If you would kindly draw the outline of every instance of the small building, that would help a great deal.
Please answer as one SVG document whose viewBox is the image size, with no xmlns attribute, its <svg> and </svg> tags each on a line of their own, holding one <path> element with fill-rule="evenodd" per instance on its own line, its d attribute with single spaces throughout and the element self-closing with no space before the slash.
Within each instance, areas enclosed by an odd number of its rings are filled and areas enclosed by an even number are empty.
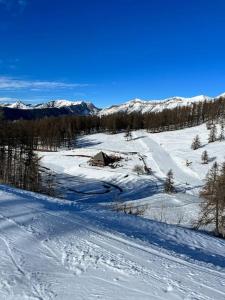
<svg viewBox="0 0 225 300">
<path fill-rule="evenodd" d="M 90 164 L 93 166 L 99 166 L 103 167 L 109 165 L 112 161 L 112 159 L 105 153 L 101 151 L 102 152 L 97 153 L 95 156 L 94 155 L 90 161 Z"/>
</svg>

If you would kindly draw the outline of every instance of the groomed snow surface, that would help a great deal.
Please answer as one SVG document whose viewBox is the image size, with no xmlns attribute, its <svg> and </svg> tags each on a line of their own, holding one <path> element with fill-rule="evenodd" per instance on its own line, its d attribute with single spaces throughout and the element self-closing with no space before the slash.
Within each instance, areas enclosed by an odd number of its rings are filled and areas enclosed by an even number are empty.
<svg viewBox="0 0 225 300">
<path fill-rule="evenodd" d="M 207 131 L 204 125 L 179 131 L 151 134 L 141 131 L 133 132 L 133 141 L 126 142 L 122 134 L 113 135 L 97 134 L 83 137 L 79 141 L 80 148 L 74 150 L 51 153 L 40 152 L 43 166 L 52 170 L 55 174 L 57 199 L 0 185 L 0 299 L 159 299 L 225 299 L 225 241 L 188 228 L 197 217 L 200 200 L 197 196 L 207 171 L 214 161 L 223 162 L 225 142 L 218 142 L 207 145 Z M 88 165 L 88 159 L 100 150 L 119 155 L 123 158 L 116 169 L 92 167 Z M 145 207 L 144 218 L 113 211 L 111 204 L 125 203 Z M 176 186 L 178 193 L 170 196 L 163 193 L 163 181 L 167 172 L 171 167 L 174 171 Z M 144 163 L 153 169 L 153 175 L 138 175 L 133 172 L 134 165 Z M 196 134 L 200 135 L 203 147 L 195 151 L 190 149 L 191 141 Z M 211 159 L 209 165 L 201 165 L 201 152 L 207 150 Z M 187 159 L 193 163 L 188 168 L 184 163 Z"/>
</svg>

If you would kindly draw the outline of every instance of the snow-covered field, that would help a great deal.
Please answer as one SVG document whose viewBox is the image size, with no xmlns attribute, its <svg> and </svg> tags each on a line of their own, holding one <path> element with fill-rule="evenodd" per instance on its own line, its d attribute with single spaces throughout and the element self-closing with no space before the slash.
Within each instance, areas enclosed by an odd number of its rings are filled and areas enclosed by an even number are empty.
<svg viewBox="0 0 225 300">
<path fill-rule="evenodd" d="M 102 134 L 94 134 L 81 138 L 78 143 L 80 148 L 69 151 L 63 151 L 52 153 L 41 153 L 42 159 L 42 163 L 58 174 L 57 182 L 60 182 L 60 190 L 63 196 L 72 201 L 77 201 L 81 202 L 83 199 L 91 203 L 128 203 L 135 207 L 144 207 L 144 217 L 154 219 L 173 224 L 179 224 L 191 226 L 193 221 L 198 217 L 200 199 L 198 196 L 208 170 L 216 160 L 219 163 L 225 161 L 225 142 L 207 143 L 208 136 L 208 132 L 205 125 L 204 125 L 183 130 L 153 134 L 148 133 L 143 130 L 133 132 L 133 139 L 130 141 L 125 141 L 123 133 L 114 135 Z M 108 154 L 115 154 L 123 158 L 118 168 L 112 170 L 110 167 L 98 168 L 89 166 L 88 161 L 93 155 L 102 150 Z M 168 195 L 163 192 L 163 186 L 165 177 L 170 168 L 173 170 L 178 193 L 172 195 Z M 99 189 L 100 192 L 104 190 L 105 183 L 109 184 L 113 184 L 120 188 L 122 192 L 112 186 L 110 192 L 100 195 L 91 193 L 83 195 L 76 192 L 82 190 L 88 192 L 89 189 Z M 152 175 L 143 175 L 139 176 L 133 171 L 134 165 L 139 165 L 143 166 L 143 161 L 153 170 Z M 191 148 L 192 139 L 199 133 L 202 145 L 200 149 L 193 151 Z M 210 163 L 205 165 L 201 163 L 201 155 L 204 150 L 208 151 Z M 193 163 L 189 166 L 186 166 L 186 160 Z"/>
<path fill-rule="evenodd" d="M 133 132 L 133 141 L 126 142 L 123 134 L 112 135 L 96 134 L 83 137 L 79 141 L 79 149 L 49 153 L 40 153 L 43 166 L 51 169 L 55 174 L 57 189 L 57 199 L 0 185 L 0 299 L 133 299 L 225 299 L 225 241 L 175 224 L 180 224 L 188 227 L 197 217 L 200 200 L 198 194 L 207 171 L 214 161 L 223 162 L 225 142 L 216 142 L 207 146 L 207 131 L 204 125 L 179 131 L 150 134 L 143 131 Z M 123 158 L 116 169 L 91 167 L 88 163 L 89 158 L 101 150 L 119 155 Z M 132 204 L 133 207 L 145 207 L 144 218 L 113 211 L 110 205 L 120 203 Z M 167 172 L 170 168 L 174 171 L 177 193 L 169 196 L 163 193 L 163 181 Z M 134 166 L 143 163 L 152 168 L 153 175 L 137 175 L 133 170 Z M 196 134 L 200 135 L 203 147 L 195 151 L 190 149 L 191 141 Z M 201 165 L 201 155 L 203 150 L 207 150 L 211 160 L 209 165 Z M 187 159 L 193 162 L 188 168 L 185 163 Z M 164 222 L 149 220 L 154 219 Z"/>
</svg>

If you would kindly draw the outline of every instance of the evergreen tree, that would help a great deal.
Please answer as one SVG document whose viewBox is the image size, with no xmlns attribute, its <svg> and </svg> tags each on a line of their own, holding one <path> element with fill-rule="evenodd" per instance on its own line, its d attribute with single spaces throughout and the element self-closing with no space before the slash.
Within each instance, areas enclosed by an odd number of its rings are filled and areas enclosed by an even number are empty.
<svg viewBox="0 0 225 300">
<path fill-rule="evenodd" d="M 194 151 L 195 150 L 201 147 L 201 143 L 200 140 L 199 135 L 196 135 L 196 136 L 193 140 L 191 147 Z"/>
<path fill-rule="evenodd" d="M 208 142 L 211 143 L 216 141 L 217 137 L 217 128 L 215 124 L 211 127 L 209 134 Z"/>
<path fill-rule="evenodd" d="M 201 158 L 202 159 L 202 163 L 204 164 L 208 164 L 208 161 L 209 159 L 207 151 L 205 151 L 207 150 L 203 151 Z"/>
<path fill-rule="evenodd" d="M 174 182 L 174 178 L 173 171 L 170 169 L 167 174 L 167 175 L 164 185 L 164 191 L 167 193 L 171 193 L 175 192 Z"/>
</svg>

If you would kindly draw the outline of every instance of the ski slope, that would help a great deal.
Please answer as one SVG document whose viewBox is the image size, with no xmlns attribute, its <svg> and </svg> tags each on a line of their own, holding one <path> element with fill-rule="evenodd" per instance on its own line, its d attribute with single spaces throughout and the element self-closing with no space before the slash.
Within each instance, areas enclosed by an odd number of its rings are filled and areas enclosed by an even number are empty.
<svg viewBox="0 0 225 300">
<path fill-rule="evenodd" d="M 78 141 L 78 148 L 68 151 L 61 151 L 53 153 L 40 153 L 43 165 L 54 171 L 57 175 L 60 190 L 59 194 L 70 200 L 78 202 L 110 204 L 116 202 L 132 204 L 133 208 L 144 207 L 144 217 L 161 221 L 172 224 L 179 224 L 191 227 L 193 222 L 198 218 L 200 200 L 198 196 L 206 175 L 209 169 L 216 160 L 219 164 L 225 160 L 224 153 L 225 141 L 208 144 L 207 140 L 208 136 L 208 132 L 205 125 L 199 126 L 182 130 L 152 134 L 142 130 L 133 132 L 133 139 L 130 141 L 125 141 L 123 133 L 113 135 L 101 133 L 81 137 Z M 102 168 L 92 167 L 88 165 L 88 160 L 99 151 L 104 151 L 109 154 L 115 154 L 123 158 L 118 168 L 112 169 L 108 167 Z M 168 195 L 163 192 L 163 186 L 166 175 L 170 168 L 173 170 L 176 187 L 178 193 L 172 195 Z M 152 175 L 144 175 L 138 176 L 133 170 L 135 165 L 139 165 L 143 166 L 143 160 L 146 165 L 152 169 Z M 194 152 L 191 148 L 191 142 L 198 133 L 202 143 L 202 147 Z M 120 192 L 116 189 L 111 188 L 110 192 L 99 194 L 93 194 L 92 191 L 103 191 L 105 184 L 113 184 L 123 190 Z M 209 164 L 205 165 L 201 164 L 201 155 L 204 150 L 207 150 L 210 159 Z M 89 195 L 83 195 L 76 192 L 81 190 L 90 191 Z M 193 163 L 189 166 L 186 166 L 186 160 Z"/>
<path fill-rule="evenodd" d="M 214 238 L 194 231 L 122 214 L 116 214 L 102 208 L 71 205 L 64 200 L 47 197 L 32 193 L 14 189 L 6 186 L 0 186 L 0 299 L 122 299 L 225 299 L 225 241 Z"/>
<path fill-rule="evenodd" d="M 218 142 L 207 144 L 207 128 L 203 125 L 178 131 L 153 134 L 140 130 L 133 133 L 133 140 L 126 142 L 123 134 L 110 135 L 101 133 L 80 137 L 77 149 L 54 152 L 40 152 L 42 165 L 54 174 L 57 197 L 53 198 L 0 185 L 0 299 L 14 300 L 53 299 L 130 299 L 183 299 L 188 300 L 195 299 L 204 300 L 225 299 L 225 241 L 200 232 L 189 229 L 198 216 L 200 200 L 198 194 L 208 170 L 215 161 L 223 162 L 225 142 Z M 88 160 L 100 150 L 121 156 L 122 160 L 116 169 L 92 167 L 88 164 Z M 169 196 L 163 192 L 164 179 L 169 169 L 173 169 L 177 193 Z M 133 208 L 144 207 L 143 217 L 115 212 L 112 207 L 119 204 L 132 205 Z M 133 170 L 134 166 L 144 163 L 153 170 L 151 175 L 137 175 Z M 203 147 L 195 151 L 189 148 L 196 133 L 200 135 Z M 208 165 L 201 165 L 201 152 L 208 150 L 210 161 Z M 192 161 L 191 166 L 186 167 L 185 160 Z"/>
</svg>

